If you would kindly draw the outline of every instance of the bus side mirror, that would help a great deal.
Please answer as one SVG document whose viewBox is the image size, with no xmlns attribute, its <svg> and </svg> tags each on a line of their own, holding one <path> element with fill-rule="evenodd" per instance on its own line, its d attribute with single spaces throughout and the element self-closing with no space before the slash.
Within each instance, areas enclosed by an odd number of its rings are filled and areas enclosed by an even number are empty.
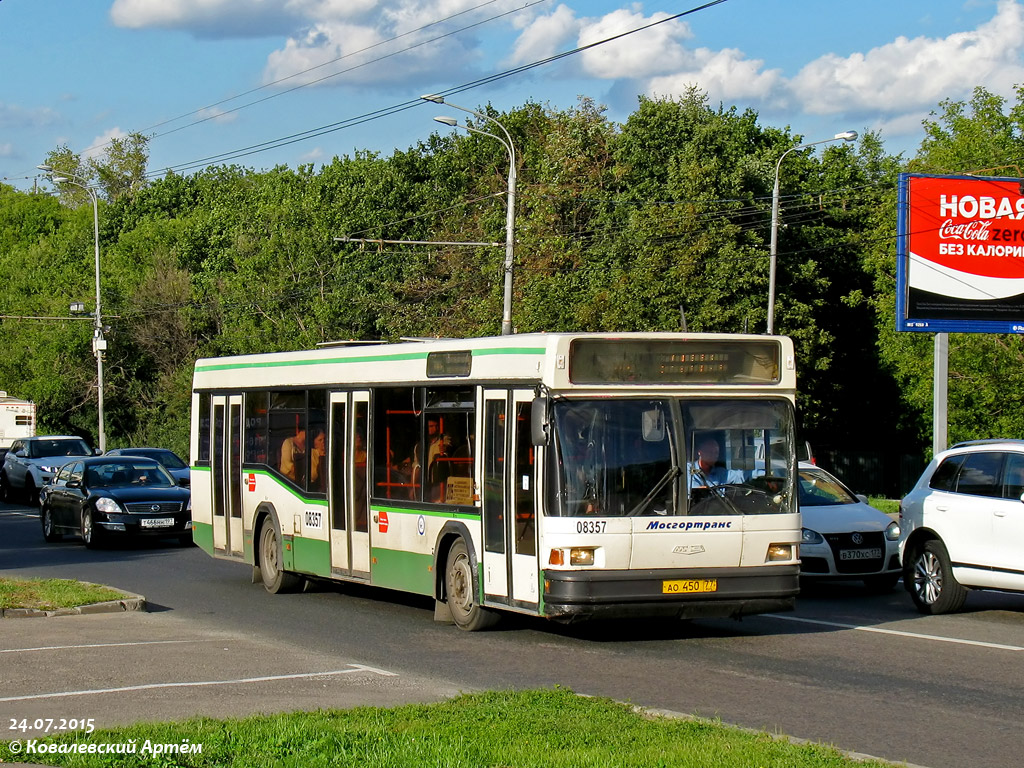
<svg viewBox="0 0 1024 768">
<path fill-rule="evenodd" d="M 534 446 L 543 446 L 548 444 L 550 437 L 549 402 L 547 398 L 543 397 L 535 397 L 532 402 L 531 413 L 531 439 Z"/>
</svg>

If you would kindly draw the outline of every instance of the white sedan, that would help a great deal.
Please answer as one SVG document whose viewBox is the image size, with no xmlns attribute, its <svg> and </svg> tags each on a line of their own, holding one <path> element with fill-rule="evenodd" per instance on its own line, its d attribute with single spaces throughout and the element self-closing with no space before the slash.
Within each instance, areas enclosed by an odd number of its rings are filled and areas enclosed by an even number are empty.
<svg viewBox="0 0 1024 768">
<path fill-rule="evenodd" d="M 803 522 L 801 550 L 801 577 L 808 579 L 861 579 L 869 590 L 881 593 L 891 591 L 900 579 L 901 571 L 899 552 L 899 524 L 887 515 L 867 504 L 866 497 L 856 495 L 831 474 L 811 464 L 801 463 L 799 467 L 799 504 Z"/>
</svg>

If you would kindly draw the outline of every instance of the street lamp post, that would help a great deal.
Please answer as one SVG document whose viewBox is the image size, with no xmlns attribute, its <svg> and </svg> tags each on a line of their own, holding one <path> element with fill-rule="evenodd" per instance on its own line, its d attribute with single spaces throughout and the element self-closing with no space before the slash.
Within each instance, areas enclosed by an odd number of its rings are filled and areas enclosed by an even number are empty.
<svg viewBox="0 0 1024 768">
<path fill-rule="evenodd" d="M 105 453 L 106 445 L 104 409 L 104 389 L 103 356 L 107 346 L 103 333 L 101 306 L 100 271 L 100 245 L 98 219 L 98 199 L 95 189 L 89 185 L 85 179 L 70 173 L 56 174 L 51 166 L 41 164 L 38 168 L 48 173 L 55 184 L 70 184 L 84 189 L 88 194 L 93 205 L 94 221 L 95 304 L 93 340 L 92 345 L 97 365 L 98 442 L 98 447 L 101 453 Z"/>
<path fill-rule="evenodd" d="M 774 313 L 777 263 L 777 247 L 779 215 L 780 181 L 780 170 L 783 159 L 791 152 L 820 144 L 841 140 L 846 141 L 855 141 L 859 135 L 854 131 L 846 131 L 837 134 L 832 138 L 798 145 L 790 148 L 783 152 L 776 165 L 773 192 L 771 223 L 769 288 L 767 318 L 767 334 L 772 335 L 774 331 Z"/>
<path fill-rule="evenodd" d="M 512 333 L 511 307 L 512 301 L 516 183 L 516 163 L 515 150 L 510 133 L 503 124 L 496 119 L 481 112 L 457 105 L 445 100 L 443 96 L 435 94 L 420 96 L 427 101 L 448 106 L 473 115 L 483 120 L 491 122 L 500 128 L 504 137 L 468 126 L 460 126 L 454 118 L 438 117 L 435 120 L 451 127 L 461 127 L 468 131 L 488 136 L 500 142 L 506 149 L 510 162 L 508 178 L 505 255 L 504 265 L 503 308 L 501 335 L 508 335 Z"/>
</svg>

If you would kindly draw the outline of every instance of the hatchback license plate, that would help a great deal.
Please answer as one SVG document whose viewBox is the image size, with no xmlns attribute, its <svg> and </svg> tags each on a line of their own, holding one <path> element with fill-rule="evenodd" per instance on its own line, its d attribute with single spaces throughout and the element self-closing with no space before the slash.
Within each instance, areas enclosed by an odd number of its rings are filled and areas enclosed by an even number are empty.
<svg viewBox="0 0 1024 768">
<path fill-rule="evenodd" d="M 691 580 L 669 580 L 663 581 L 662 590 L 664 594 L 673 594 L 704 593 L 717 591 L 717 579 L 693 579 Z"/>
<path fill-rule="evenodd" d="M 142 528 L 152 528 L 171 527 L 174 523 L 174 518 L 144 518 L 139 521 Z"/>
<path fill-rule="evenodd" d="M 877 559 L 882 557 L 882 552 L 880 548 L 871 548 L 869 549 L 857 549 L 839 550 L 840 560 L 858 560 Z"/>
</svg>

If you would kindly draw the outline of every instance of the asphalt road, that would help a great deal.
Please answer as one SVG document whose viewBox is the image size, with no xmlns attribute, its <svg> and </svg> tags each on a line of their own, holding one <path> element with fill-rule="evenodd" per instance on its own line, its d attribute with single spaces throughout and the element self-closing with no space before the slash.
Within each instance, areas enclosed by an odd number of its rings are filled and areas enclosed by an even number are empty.
<svg viewBox="0 0 1024 768">
<path fill-rule="evenodd" d="M 0 727 L 15 718 L 95 714 L 104 724 L 205 714 L 234 715 L 252 712 L 437 700 L 461 691 L 555 686 L 813 740 L 848 750 L 935 768 L 999 768 L 1018 765 L 1024 743 L 1019 718 L 1024 709 L 1024 596 L 972 592 L 966 613 L 942 617 L 920 617 L 902 589 L 885 596 L 869 596 L 854 582 L 805 591 L 794 613 L 725 621 L 599 623 L 566 628 L 535 619 L 513 617 L 491 633 L 466 633 L 432 621 L 432 602 L 387 591 L 349 585 L 319 585 L 301 594 L 271 596 L 252 583 L 246 566 L 214 560 L 198 549 L 155 543 L 90 552 L 72 538 L 58 544 L 44 544 L 35 515 L 27 509 L 0 505 L 0 576 L 75 578 L 109 584 L 147 596 L 150 614 L 2 621 L 0 634 Z"/>
</svg>

